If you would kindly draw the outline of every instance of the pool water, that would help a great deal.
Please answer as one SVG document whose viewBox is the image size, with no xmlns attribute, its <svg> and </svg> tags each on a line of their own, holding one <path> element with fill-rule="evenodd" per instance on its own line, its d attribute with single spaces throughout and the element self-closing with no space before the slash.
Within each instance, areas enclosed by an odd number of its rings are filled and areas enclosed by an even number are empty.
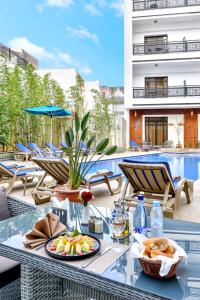
<svg viewBox="0 0 200 300">
<path fill-rule="evenodd" d="M 172 153 L 164 153 L 160 154 L 155 154 L 141 155 L 129 157 L 126 157 L 131 159 L 135 161 L 141 161 L 139 162 L 146 161 L 159 162 L 164 161 L 169 163 L 172 175 L 173 176 L 179 176 L 194 180 L 200 179 L 200 153 L 190 153 L 186 154 Z M 119 167 L 118 168 L 118 163 L 122 162 L 125 157 L 124 158 L 109 159 L 100 161 L 95 165 L 92 167 L 89 173 L 94 173 L 98 170 L 104 170 L 102 169 L 110 170 L 117 174 L 121 173 L 121 171 Z"/>
</svg>

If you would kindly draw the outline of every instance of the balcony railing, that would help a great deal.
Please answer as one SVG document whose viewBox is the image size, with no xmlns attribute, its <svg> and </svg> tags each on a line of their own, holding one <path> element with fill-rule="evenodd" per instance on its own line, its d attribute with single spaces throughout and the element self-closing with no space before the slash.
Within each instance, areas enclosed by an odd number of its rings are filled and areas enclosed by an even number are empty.
<svg viewBox="0 0 200 300">
<path fill-rule="evenodd" d="M 185 52 L 200 51 L 200 40 L 191 41 L 183 40 L 182 41 L 178 41 L 163 43 L 155 43 L 149 44 L 151 43 L 145 44 L 133 44 L 133 55 L 159 54 L 174 53 L 181 52 Z"/>
<path fill-rule="evenodd" d="M 17 65 L 26 65 L 27 63 L 28 62 L 18 55 L 15 51 L 14 51 L 7 47 L 2 44 L 0 44 L 0 57 L 2 57 L 6 59 L 10 62 L 11 62 Z"/>
<path fill-rule="evenodd" d="M 175 87 L 161 88 L 133 88 L 133 98 L 158 98 L 177 97 L 200 96 L 200 86 L 173 86 Z"/>
<path fill-rule="evenodd" d="M 138 1 L 133 0 L 133 11 L 137 11 L 155 9 L 171 8 L 182 7 L 193 6 L 200 5 L 200 0 L 152 0 Z"/>
</svg>

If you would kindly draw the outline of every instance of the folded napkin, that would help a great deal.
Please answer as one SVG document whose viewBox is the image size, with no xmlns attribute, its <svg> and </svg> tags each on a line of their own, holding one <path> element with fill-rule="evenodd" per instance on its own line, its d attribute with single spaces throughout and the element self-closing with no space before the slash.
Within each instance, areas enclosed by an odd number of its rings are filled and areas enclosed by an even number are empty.
<svg viewBox="0 0 200 300">
<path fill-rule="evenodd" d="M 24 243 L 26 247 L 34 248 L 46 242 L 50 237 L 55 236 L 60 233 L 66 229 L 66 226 L 61 223 L 59 217 L 56 215 L 52 213 L 48 213 L 45 218 L 42 219 L 35 223 L 35 224 L 32 230 L 25 235 Z"/>
</svg>

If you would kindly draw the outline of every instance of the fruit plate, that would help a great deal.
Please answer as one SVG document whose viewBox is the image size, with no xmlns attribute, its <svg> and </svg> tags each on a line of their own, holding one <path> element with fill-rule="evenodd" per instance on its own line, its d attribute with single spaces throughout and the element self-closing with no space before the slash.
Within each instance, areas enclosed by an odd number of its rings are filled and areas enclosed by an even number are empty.
<svg viewBox="0 0 200 300">
<path fill-rule="evenodd" d="M 82 251 L 78 254 L 73 252 L 73 254 L 69 253 L 65 253 L 65 251 L 59 252 L 56 251 L 53 246 L 53 241 L 62 237 L 66 236 L 66 234 L 61 234 L 55 237 L 50 238 L 46 243 L 45 247 L 46 253 L 53 257 L 62 260 L 78 260 L 88 258 L 98 253 L 101 247 L 101 243 L 99 239 L 91 235 L 87 234 L 82 234 L 81 232 L 81 236 L 86 237 L 90 237 L 88 238 L 92 239 L 94 245 L 89 251 L 91 252 L 86 252 Z"/>
</svg>

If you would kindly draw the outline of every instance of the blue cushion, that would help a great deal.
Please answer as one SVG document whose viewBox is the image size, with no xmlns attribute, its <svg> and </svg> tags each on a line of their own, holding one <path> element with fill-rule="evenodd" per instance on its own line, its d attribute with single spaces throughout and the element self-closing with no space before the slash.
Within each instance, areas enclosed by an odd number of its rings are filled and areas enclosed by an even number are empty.
<svg viewBox="0 0 200 300">
<path fill-rule="evenodd" d="M 100 182 L 106 179 L 105 178 L 104 176 L 98 176 L 100 177 L 92 178 L 90 181 L 90 183 L 93 183 Z M 119 174 L 115 174 L 111 175 L 108 176 L 109 179 L 115 179 L 113 178 L 121 176 L 120 172 Z M 87 176 L 88 176 L 92 174 L 88 174 Z M 87 182 L 87 177 L 85 179 Z"/>
<path fill-rule="evenodd" d="M 130 141 L 130 146 L 133 147 L 138 147 L 138 144 L 134 141 Z"/>
<path fill-rule="evenodd" d="M 142 161 L 142 162 L 132 159 L 124 159 L 123 162 L 131 163 L 144 164 L 154 165 L 161 164 L 165 165 L 167 169 L 172 181 L 173 181 L 173 179 L 170 168 L 168 162 L 162 161 L 155 161 L 157 162 L 149 161 Z"/>
<path fill-rule="evenodd" d="M 31 152 L 27 147 L 20 143 L 16 143 L 16 147 L 20 149 L 22 152 L 31 153 Z"/>
<path fill-rule="evenodd" d="M 24 176 L 24 175 L 40 170 L 37 168 L 33 168 L 35 169 L 27 170 L 23 170 L 18 173 L 17 176 Z M 14 171 L 13 173 L 15 173 Z"/>
</svg>

